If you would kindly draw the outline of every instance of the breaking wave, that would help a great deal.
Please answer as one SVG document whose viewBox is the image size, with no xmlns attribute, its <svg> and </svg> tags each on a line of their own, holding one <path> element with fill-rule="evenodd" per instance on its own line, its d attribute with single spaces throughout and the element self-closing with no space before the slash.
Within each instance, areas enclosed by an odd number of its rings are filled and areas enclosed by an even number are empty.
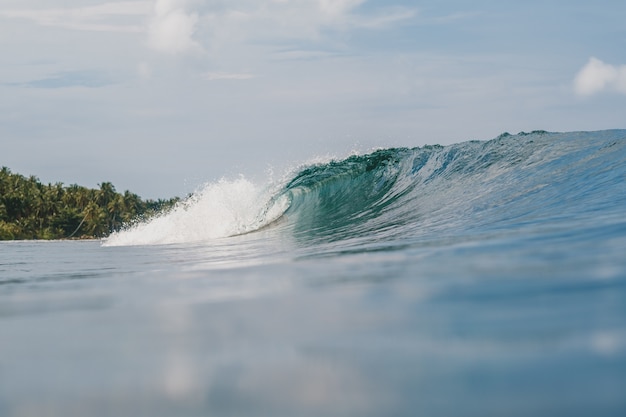
<svg viewBox="0 0 626 417">
<path fill-rule="evenodd" d="M 626 129 L 595 132 L 553 133 L 539 131 L 514 135 L 504 134 L 490 141 L 471 141 L 449 146 L 381 149 L 364 155 L 353 155 L 344 159 L 306 165 L 288 174 L 281 180 L 259 185 L 244 178 L 208 184 L 168 212 L 147 221 L 135 224 L 106 238 L 102 244 L 110 246 L 201 242 L 264 230 L 305 240 L 340 241 L 352 238 L 365 242 L 411 239 L 457 239 L 463 236 L 510 232 L 520 228 L 539 229 L 573 222 L 592 222 L 595 216 L 621 216 L 626 205 Z"/>
</svg>

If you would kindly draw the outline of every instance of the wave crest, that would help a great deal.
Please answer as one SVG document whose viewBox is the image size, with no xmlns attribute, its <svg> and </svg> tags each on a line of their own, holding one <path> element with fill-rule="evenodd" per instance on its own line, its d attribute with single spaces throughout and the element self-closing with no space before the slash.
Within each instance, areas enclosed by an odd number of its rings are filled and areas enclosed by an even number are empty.
<svg viewBox="0 0 626 417">
<path fill-rule="evenodd" d="M 271 225 L 277 230 L 308 241 L 337 241 L 351 238 L 375 241 L 401 236 L 436 238 L 486 232 L 497 228 L 511 230 L 527 221 L 558 219 L 565 213 L 586 210 L 602 204 L 609 193 L 624 192 L 623 176 L 626 157 L 626 130 L 558 134 L 540 131 L 515 135 L 504 134 L 490 141 L 472 141 L 450 146 L 381 149 L 368 154 L 304 166 L 281 182 L 258 186 L 243 178 L 209 184 L 169 212 L 147 222 L 137 224 L 106 239 L 104 245 L 123 245 L 180 243 L 207 240 L 249 233 Z M 568 204 L 569 198 L 577 204 Z"/>
</svg>

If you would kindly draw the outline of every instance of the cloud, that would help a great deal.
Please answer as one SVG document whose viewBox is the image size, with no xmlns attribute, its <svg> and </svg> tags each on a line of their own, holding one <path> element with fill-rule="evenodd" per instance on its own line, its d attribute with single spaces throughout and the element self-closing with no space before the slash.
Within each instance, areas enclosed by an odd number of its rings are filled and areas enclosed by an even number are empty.
<svg viewBox="0 0 626 417">
<path fill-rule="evenodd" d="M 416 10 L 402 7 L 396 7 L 381 11 L 375 15 L 352 15 L 344 19 L 344 25 L 349 28 L 382 29 L 392 26 L 398 22 L 408 20 L 416 16 L 417 12 Z"/>
<path fill-rule="evenodd" d="M 366 0 L 317 0 L 320 10 L 325 14 L 331 16 L 340 16 L 345 14 L 363 3 Z"/>
<path fill-rule="evenodd" d="M 110 2 L 92 6 L 68 8 L 0 10 L 0 17 L 29 20 L 37 24 L 44 26 L 56 27 L 73 30 L 115 32 L 140 32 L 144 31 L 142 22 L 149 13 L 152 3 L 148 1 L 131 1 L 127 2 Z"/>
<path fill-rule="evenodd" d="M 28 20 L 36 25 L 81 31 L 144 33 L 147 46 L 159 52 L 176 55 L 208 51 L 215 57 L 222 53 L 231 54 L 230 50 L 243 45 L 279 45 L 283 48 L 291 42 L 308 41 L 319 43 L 332 41 L 332 34 L 334 30 L 347 31 L 353 29 L 377 30 L 392 27 L 399 21 L 411 19 L 416 13 L 414 9 L 400 6 L 377 7 L 373 13 L 361 8 L 368 0 L 140 0 L 102 2 L 96 5 L 75 7 L 67 5 L 44 8 L 30 7 L 20 9 L 0 8 L 0 18 Z"/>
<path fill-rule="evenodd" d="M 336 52 L 320 50 L 289 49 L 287 50 L 281 50 L 277 51 L 272 54 L 272 58 L 278 61 L 305 61 L 318 60 L 338 57 L 342 55 Z"/>
<path fill-rule="evenodd" d="M 20 86 L 33 88 L 50 89 L 54 89 L 75 87 L 96 88 L 102 87 L 113 84 L 113 81 L 103 73 L 96 71 L 70 71 L 66 72 L 61 72 L 45 78 L 33 80 L 24 83 L 10 84 L 16 86 Z"/>
<path fill-rule="evenodd" d="M 398 21 L 412 18 L 416 12 L 412 9 L 397 7 L 379 8 L 374 14 L 359 13 L 359 8 L 367 0 L 232 0 L 228 1 L 156 0 L 152 20 L 149 26 L 150 47 L 164 52 L 177 53 L 201 50 L 207 50 L 214 56 L 242 45 L 284 45 L 294 41 L 305 41 L 322 42 L 329 39 L 323 33 L 329 29 L 349 30 L 354 28 L 379 29 L 392 26 Z"/>
<path fill-rule="evenodd" d="M 220 80 L 246 80 L 250 79 L 255 78 L 255 74 L 245 73 L 237 73 L 215 72 L 211 72 L 204 74 L 204 78 L 209 81 Z"/>
<path fill-rule="evenodd" d="M 616 66 L 608 64 L 592 56 L 584 67 L 578 73 L 574 81 L 574 88 L 576 93 L 583 96 L 587 96 L 606 91 L 611 91 L 626 94 L 626 65 Z"/>
<path fill-rule="evenodd" d="M 154 6 L 154 12 L 148 28 L 149 45 L 154 49 L 163 52 L 175 54 L 202 50 L 200 44 L 192 38 L 196 31 L 199 18 L 198 12 L 188 12 L 186 9 L 189 2 L 182 0 L 157 0 Z"/>
</svg>

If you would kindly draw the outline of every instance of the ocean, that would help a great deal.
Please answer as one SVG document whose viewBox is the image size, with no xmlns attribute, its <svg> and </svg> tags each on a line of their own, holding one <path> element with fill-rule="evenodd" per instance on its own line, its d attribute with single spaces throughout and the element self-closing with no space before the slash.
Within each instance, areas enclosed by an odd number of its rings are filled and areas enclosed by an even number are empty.
<svg viewBox="0 0 626 417">
<path fill-rule="evenodd" d="M 318 159 L 258 183 L 243 177 L 209 183 L 166 214 L 132 225 L 99 241 L 0 241 L 0 416 L 82 416 L 626 416 L 626 129 L 593 132 L 504 134 L 490 141 L 471 141 L 448 146 L 383 149 L 336 159 Z"/>
</svg>

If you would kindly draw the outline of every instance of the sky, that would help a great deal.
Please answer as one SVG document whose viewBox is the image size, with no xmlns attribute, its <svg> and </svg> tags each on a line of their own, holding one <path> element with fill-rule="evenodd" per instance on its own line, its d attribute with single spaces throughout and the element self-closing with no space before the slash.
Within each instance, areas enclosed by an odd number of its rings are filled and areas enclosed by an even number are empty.
<svg viewBox="0 0 626 417">
<path fill-rule="evenodd" d="M 297 0 L 0 0 L 0 165 L 24 175 L 34 175 L 45 181 L 94 187 L 105 181 L 112 182 L 120 192 L 127 189 L 149 199 L 186 195 L 204 183 L 242 175 L 260 180 L 319 157 L 341 157 L 382 147 L 453 143 L 494 138 L 502 133 L 538 130 L 569 131 L 626 128 L 626 1 L 479 0 L 468 1 Z"/>
</svg>

